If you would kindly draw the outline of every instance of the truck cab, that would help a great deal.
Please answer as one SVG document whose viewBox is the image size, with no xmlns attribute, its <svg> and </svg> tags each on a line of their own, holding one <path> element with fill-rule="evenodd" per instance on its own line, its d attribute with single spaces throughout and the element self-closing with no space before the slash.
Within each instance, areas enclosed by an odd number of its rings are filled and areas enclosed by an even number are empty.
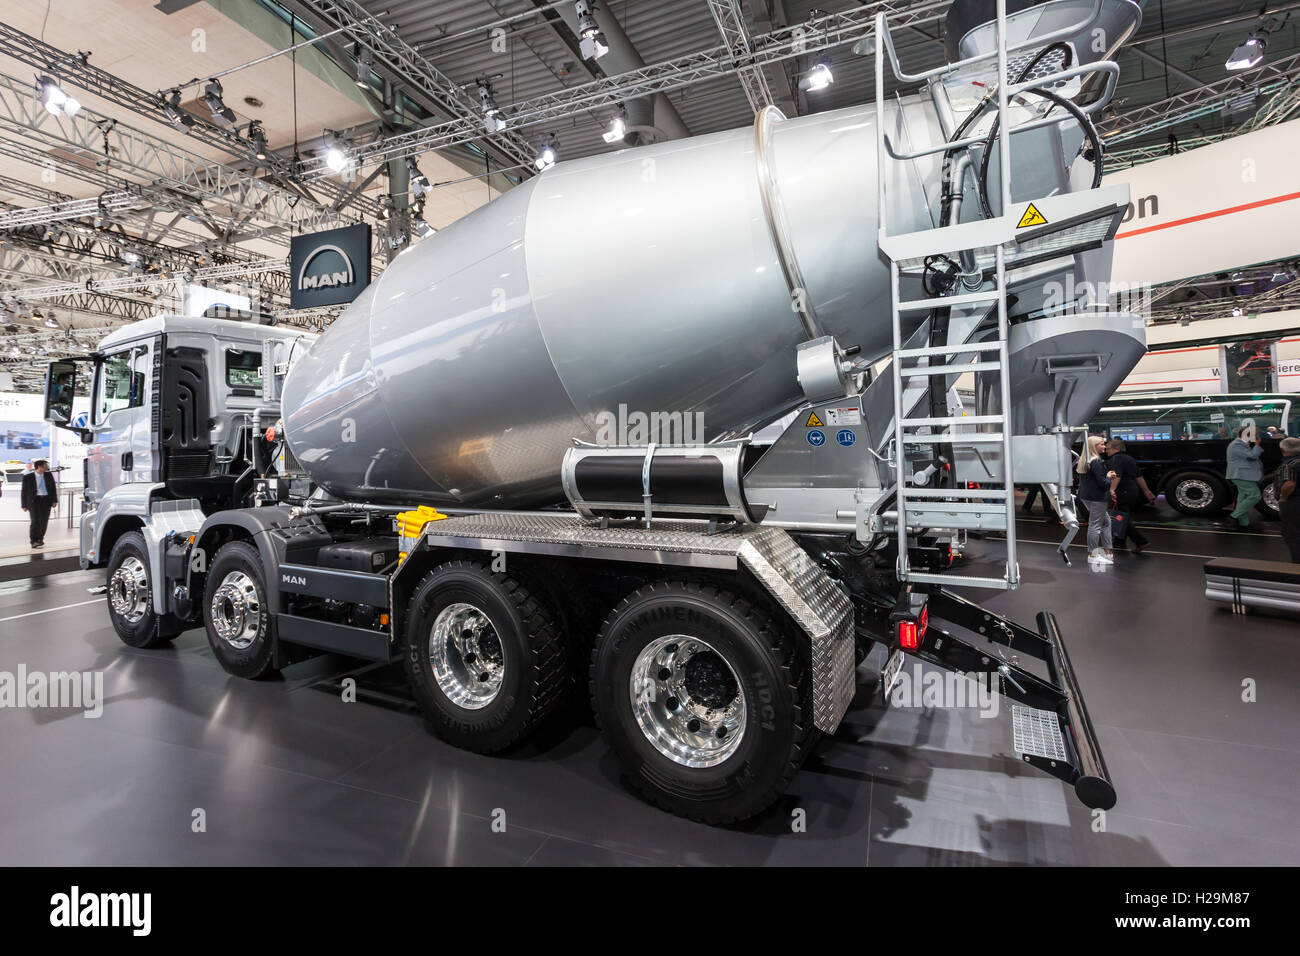
<svg viewBox="0 0 1300 956">
<path fill-rule="evenodd" d="M 50 363 L 46 388 L 46 419 L 62 427 L 71 427 L 71 402 L 82 382 L 90 395 L 90 414 L 84 427 L 75 428 L 88 446 L 85 462 L 85 507 L 80 530 L 80 562 L 83 569 L 105 565 L 118 539 L 130 532 L 142 532 L 163 503 L 187 502 L 203 515 L 251 502 L 258 456 L 273 453 L 262 432 L 279 418 L 278 384 L 294 352 L 304 352 L 313 337 L 304 331 L 223 319 L 164 315 L 133 323 L 109 334 L 92 355 Z"/>
</svg>

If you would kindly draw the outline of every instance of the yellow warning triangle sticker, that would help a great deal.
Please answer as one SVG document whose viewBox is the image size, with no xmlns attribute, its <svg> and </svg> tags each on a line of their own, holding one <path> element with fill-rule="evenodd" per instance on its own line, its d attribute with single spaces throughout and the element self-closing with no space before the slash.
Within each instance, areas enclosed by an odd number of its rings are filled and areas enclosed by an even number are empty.
<svg viewBox="0 0 1300 956">
<path fill-rule="evenodd" d="M 1033 203 L 1030 203 L 1020 220 L 1016 228 L 1022 228 L 1047 224 L 1047 220 L 1036 207 Z"/>
<path fill-rule="evenodd" d="M 824 423 L 820 419 L 815 412 L 811 412 L 805 427 L 824 427 Z"/>
</svg>

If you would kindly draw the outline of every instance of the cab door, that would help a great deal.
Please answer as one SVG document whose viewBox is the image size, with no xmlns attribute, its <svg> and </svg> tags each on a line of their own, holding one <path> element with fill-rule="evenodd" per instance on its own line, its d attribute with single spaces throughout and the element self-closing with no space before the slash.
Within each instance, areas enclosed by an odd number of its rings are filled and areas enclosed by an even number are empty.
<svg viewBox="0 0 1300 956">
<path fill-rule="evenodd" d="M 149 345 L 136 343 L 104 354 L 97 364 L 92 398 L 91 423 L 95 440 L 88 449 L 86 496 L 94 503 L 115 486 L 137 480 L 147 480 L 151 463 L 147 452 L 149 423 L 145 398 L 147 394 Z M 137 461 L 141 444 L 136 434 L 142 424 L 144 429 L 145 461 Z"/>
</svg>

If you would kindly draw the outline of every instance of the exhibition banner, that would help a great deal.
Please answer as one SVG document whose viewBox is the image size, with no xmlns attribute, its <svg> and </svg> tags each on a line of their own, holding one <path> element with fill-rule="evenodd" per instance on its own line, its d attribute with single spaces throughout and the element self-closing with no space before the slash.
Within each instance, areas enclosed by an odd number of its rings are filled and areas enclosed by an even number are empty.
<svg viewBox="0 0 1300 956">
<path fill-rule="evenodd" d="M 1126 183 L 1130 186 L 1130 206 L 1115 238 L 1112 283 L 1160 284 L 1300 255 L 1300 165 L 1295 158 L 1300 152 L 1300 119 L 1111 173 L 1102 180 L 1105 186 Z"/>
</svg>

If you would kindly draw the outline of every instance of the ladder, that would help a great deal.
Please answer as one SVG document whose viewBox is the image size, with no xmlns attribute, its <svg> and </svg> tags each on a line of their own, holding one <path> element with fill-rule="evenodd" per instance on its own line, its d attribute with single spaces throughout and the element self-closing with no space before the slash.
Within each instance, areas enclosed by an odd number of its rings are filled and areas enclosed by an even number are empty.
<svg viewBox="0 0 1300 956">
<path fill-rule="evenodd" d="M 899 581 L 1012 590 L 1019 584 L 1012 461 L 1005 243 L 1004 230 L 978 223 L 938 227 L 901 237 L 888 237 L 886 226 L 886 156 L 884 98 L 885 43 L 894 57 L 885 12 L 877 14 L 875 36 L 877 165 L 881 248 L 889 255 L 891 268 L 892 362 L 894 413 L 893 460 L 896 494 L 897 574 Z M 1001 577 L 938 574 L 911 569 L 908 554 L 908 533 L 910 528 L 1003 531 L 1004 561 Z M 894 238 L 889 247 L 907 246 L 907 263 L 924 262 L 926 256 L 967 252 L 994 257 L 994 289 L 907 300 L 900 300 L 901 261 L 899 255 L 891 254 L 884 239 Z M 1001 488 L 930 488 L 914 486 L 909 474 L 908 447 L 940 444 L 1001 449 Z M 928 381 L 932 390 L 935 377 L 967 372 L 998 374 L 1000 402 L 997 414 L 951 417 L 912 413 L 904 399 L 909 385 L 918 380 Z M 935 309 L 983 306 L 997 311 L 996 339 L 906 347 L 903 316 Z M 1010 124 L 1007 120 L 1007 81 L 1006 0 L 996 0 L 997 71 L 1001 205 L 1004 217 L 1011 206 L 1010 179 Z M 971 60 L 925 74 L 929 76 L 962 68 Z M 957 432 L 958 426 L 977 426 L 977 430 Z"/>
</svg>

